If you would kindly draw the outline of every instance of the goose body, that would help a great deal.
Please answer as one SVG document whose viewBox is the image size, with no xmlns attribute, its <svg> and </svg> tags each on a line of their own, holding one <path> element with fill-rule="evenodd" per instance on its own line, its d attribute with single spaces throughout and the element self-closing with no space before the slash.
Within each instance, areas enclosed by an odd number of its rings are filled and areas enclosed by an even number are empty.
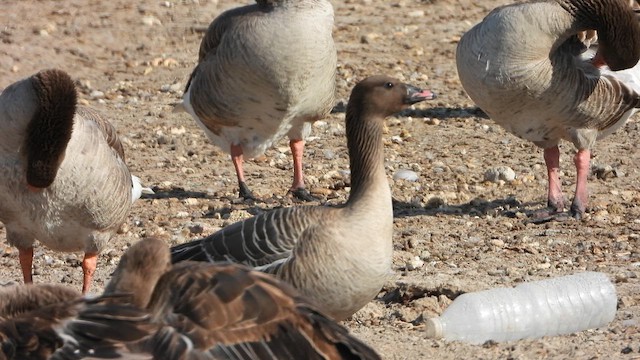
<svg viewBox="0 0 640 360">
<path fill-rule="evenodd" d="M 347 203 L 339 207 L 309 206 L 276 209 L 231 225 L 203 239 L 172 247 L 172 261 L 194 260 L 215 262 L 226 261 L 244 264 L 274 275 L 291 284 L 338 321 L 349 316 L 373 299 L 391 273 L 393 216 L 391 194 L 384 168 L 382 133 L 384 119 L 413 103 L 432 98 L 433 94 L 402 83 L 395 79 L 381 76 L 365 79 L 354 88 L 347 107 L 346 129 L 351 169 L 351 192 Z"/>
<path fill-rule="evenodd" d="M 31 265 L 34 243 L 36 239 L 51 249 L 65 252 L 84 251 L 83 269 L 84 273 L 83 292 L 88 290 L 96 264 L 96 256 L 125 220 L 131 209 L 135 183 L 125 163 L 122 146 L 112 125 L 89 108 L 76 107 L 76 92 L 72 79 L 60 70 L 47 70 L 7 87 L 0 95 L 0 208 L 0 220 L 6 225 L 8 242 L 18 248 L 25 282 L 31 282 Z"/>
<path fill-rule="evenodd" d="M 586 184 L 589 167 L 590 150 L 595 142 L 621 127 L 640 105 L 640 69 L 637 65 L 640 54 L 640 27 L 628 2 L 623 0 L 542 0 L 504 6 L 494 10 L 480 23 L 464 34 L 458 45 L 456 58 L 459 77 L 465 90 L 474 102 L 506 130 L 543 148 L 549 176 L 548 204 L 553 213 L 561 213 L 564 207 L 559 177 L 559 142 L 564 139 L 574 144 L 578 151 L 574 160 L 577 170 L 576 192 L 570 210 L 573 216 L 580 217 L 584 214 L 588 198 Z M 598 46 L 594 57 L 586 56 L 592 37 L 597 30 Z"/>
<path fill-rule="evenodd" d="M 124 255 L 103 295 L 95 299 L 80 299 L 64 302 L 23 314 L 0 323 L 0 339 L 5 358 L 58 359 L 89 359 L 114 358 L 141 359 L 244 359 L 249 360 L 266 359 L 380 359 L 375 351 L 348 334 L 347 330 L 324 316 L 302 298 L 290 287 L 269 276 L 232 264 L 218 265 L 189 262 L 171 266 L 169 249 L 162 241 L 150 238 L 134 244 Z"/>
<path fill-rule="evenodd" d="M 333 8 L 329 0 L 262 0 L 254 4 L 228 10 L 216 18 L 209 27 L 201 43 L 198 63 L 191 75 L 183 96 L 183 107 L 205 131 L 210 140 L 224 151 L 230 152 L 237 173 L 241 197 L 252 197 L 245 182 L 242 164 L 244 155 L 250 158 L 260 155 L 285 135 L 289 137 L 294 161 L 294 180 L 291 190 L 304 199 L 310 197 L 304 189 L 302 170 L 302 155 L 305 139 L 310 133 L 312 122 L 326 116 L 333 107 L 337 58 L 336 49 L 332 38 Z"/>
</svg>

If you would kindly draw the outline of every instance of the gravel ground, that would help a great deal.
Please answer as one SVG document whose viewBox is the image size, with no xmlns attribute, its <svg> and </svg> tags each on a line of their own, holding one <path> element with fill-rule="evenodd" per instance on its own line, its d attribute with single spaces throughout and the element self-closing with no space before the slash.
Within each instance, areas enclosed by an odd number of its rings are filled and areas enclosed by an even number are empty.
<svg viewBox="0 0 640 360">
<path fill-rule="evenodd" d="M 366 76 L 384 73 L 436 92 L 439 99 L 423 103 L 387 123 L 385 146 L 388 174 L 395 202 L 394 265 L 396 277 L 389 280 L 377 299 L 344 323 L 351 331 L 375 347 L 387 359 L 564 359 L 640 359 L 640 175 L 639 128 L 637 117 L 594 148 L 590 211 L 585 220 L 534 224 L 525 222 L 527 214 L 546 205 L 546 176 L 541 150 L 503 131 L 478 111 L 462 89 L 455 70 L 454 50 L 461 35 L 493 8 L 508 1 L 434 0 L 333 0 L 336 13 L 335 38 L 339 53 L 338 98 L 345 103 L 352 85 Z M 224 9 L 250 2 L 193 0 L 145 1 L 3 0 L 0 15 L 0 89 L 41 69 L 55 67 L 68 71 L 80 86 L 81 101 L 108 115 L 122 136 L 132 171 L 157 192 L 138 201 L 128 221 L 100 257 L 93 291 L 100 292 L 123 251 L 137 239 L 154 234 L 174 245 L 212 232 L 232 222 L 270 208 L 295 204 L 286 193 L 292 174 L 289 150 L 285 140 L 245 166 L 249 184 L 265 203 L 237 202 L 235 176 L 229 157 L 214 147 L 187 114 L 171 112 L 196 61 L 200 38 L 210 21 Z M 605 328 L 569 335 L 478 346 L 425 338 L 423 319 L 438 315 L 461 293 L 574 273 L 585 269 L 608 273 L 618 291 L 618 310 L 615 320 Z M 349 190 L 341 171 L 348 169 L 342 112 L 316 123 L 305 157 L 309 188 L 328 203 L 342 203 Z M 62 283 L 81 288 L 80 254 L 55 253 L 37 246 L 34 281 Z M 0 281 L 21 281 L 15 248 L 0 244 Z M 572 165 L 573 146 L 561 145 L 565 194 L 572 195 L 575 172 Z M 485 172 L 508 166 L 515 178 L 485 179 Z M 415 172 L 416 182 L 393 177 L 401 169 Z M 5 230 L 0 227 L 0 239 L 5 239 Z"/>
</svg>

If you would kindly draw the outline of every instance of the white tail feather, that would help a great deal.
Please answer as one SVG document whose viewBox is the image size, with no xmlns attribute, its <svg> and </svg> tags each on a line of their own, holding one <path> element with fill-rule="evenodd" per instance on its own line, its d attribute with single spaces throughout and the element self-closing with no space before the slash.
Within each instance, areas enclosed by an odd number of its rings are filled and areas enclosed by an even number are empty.
<svg viewBox="0 0 640 360">
<path fill-rule="evenodd" d="M 132 175 L 132 202 L 140 198 L 142 194 L 154 194 L 154 192 L 151 188 L 147 187 L 143 187 L 140 178 L 134 175 Z"/>
</svg>

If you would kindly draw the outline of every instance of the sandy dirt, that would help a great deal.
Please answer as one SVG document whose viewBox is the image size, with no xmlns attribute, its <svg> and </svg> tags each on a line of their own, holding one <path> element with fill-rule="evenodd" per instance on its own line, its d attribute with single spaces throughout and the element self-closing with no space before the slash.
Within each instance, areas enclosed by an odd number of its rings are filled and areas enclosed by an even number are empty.
<svg viewBox="0 0 640 360">
<path fill-rule="evenodd" d="M 640 124 L 637 117 L 594 148 L 590 211 L 585 220 L 534 224 L 525 223 L 527 214 L 546 205 L 546 174 L 541 150 L 501 129 L 479 113 L 462 89 L 455 70 L 454 52 L 460 36 L 494 7 L 509 2 L 504 0 L 348 0 L 333 1 L 336 15 L 335 36 L 339 57 L 338 98 L 345 103 L 352 86 L 364 77 L 382 72 L 434 91 L 440 96 L 388 121 L 385 143 L 388 174 L 395 202 L 394 267 L 396 278 L 390 279 L 378 297 L 344 324 L 388 359 L 640 359 L 640 151 Z M 124 141 L 131 170 L 157 191 L 136 203 L 130 218 L 100 257 L 93 291 L 100 292 L 123 251 L 137 239 L 156 234 L 172 244 L 198 238 L 232 222 L 270 208 L 295 204 L 286 193 L 292 177 L 290 154 L 285 140 L 261 158 L 247 163 L 248 183 L 264 203 L 237 202 L 235 175 L 227 154 L 214 147 L 187 114 L 171 112 L 196 61 L 200 39 L 209 22 L 223 10 L 251 1 L 170 0 L 166 1 L 84 0 L 35 1 L 3 0 L 0 15 L 0 89 L 41 69 L 55 67 L 68 71 L 77 82 L 82 101 L 109 116 Z M 614 321 L 607 327 L 571 335 L 477 346 L 424 338 L 424 319 L 439 314 L 461 293 L 575 273 L 586 269 L 607 272 L 618 290 L 618 310 Z M 344 202 L 349 189 L 341 171 L 348 169 L 342 112 L 316 123 L 305 154 L 307 185 L 328 204 Z M 36 250 L 34 282 L 64 283 L 81 288 L 80 254 L 56 253 L 40 246 Z M 0 281 L 21 281 L 16 251 L 4 243 L 0 247 Z M 573 146 L 561 145 L 565 195 L 571 197 L 574 185 Z M 513 181 L 485 182 L 485 171 L 501 166 L 511 167 L 517 176 Z M 400 169 L 413 170 L 419 177 L 418 181 L 393 180 L 392 175 Z M 0 226 L 0 240 L 7 236 Z"/>
</svg>

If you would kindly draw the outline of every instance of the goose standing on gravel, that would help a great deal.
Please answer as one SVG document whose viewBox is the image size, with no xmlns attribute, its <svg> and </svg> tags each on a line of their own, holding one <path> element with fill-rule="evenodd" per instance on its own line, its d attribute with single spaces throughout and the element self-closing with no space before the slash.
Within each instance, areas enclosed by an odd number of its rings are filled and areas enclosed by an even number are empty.
<svg viewBox="0 0 640 360">
<path fill-rule="evenodd" d="M 350 335 L 346 329 L 319 313 L 290 287 L 269 276 L 232 264 L 219 265 L 189 262 L 171 266 L 168 246 L 160 240 L 149 238 L 136 243 L 125 253 L 102 297 L 90 300 L 83 299 L 57 304 L 15 317 L 0 324 L 0 359 L 3 352 L 10 358 L 55 359 L 111 358 L 198 359 L 322 359 L 327 360 L 350 359 L 376 360 L 381 358 L 371 348 Z"/>
<path fill-rule="evenodd" d="M 237 174 L 240 197 L 253 199 L 253 195 L 246 183 L 243 168 L 243 157 L 253 158 L 261 154 L 285 135 L 289 137 L 293 161 L 294 179 L 290 190 L 295 197 L 307 201 L 315 200 L 304 187 L 302 159 L 305 139 L 311 131 L 311 123 L 328 115 L 334 104 L 337 55 L 332 36 L 334 17 L 332 5 L 329 0 L 257 0 L 257 4 L 240 7 L 224 12 L 211 23 L 201 43 L 198 63 L 191 75 L 184 94 L 182 106 L 204 130 L 211 141 L 225 151 L 229 151 Z"/>
<path fill-rule="evenodd" d="M 559 176 L 559 143 L 561 139 L 572 142 L 578 150 L 574 158 L 577 174 L 575 193 L 569 213 L 579 219 L 585 213 L 588 199 L 587 178 L 589 173 L 590 151 L 595 142 L 621 127 L 640 105 L 640 68 L 637 64 L 640 57 L 640 27 L 627 0 L 552 0 L 528 2 L 500 7 L 491 12 L 483 21 L 464 34 L 457 48 L 457 68 L 462 85 L 473 101 L 495 121 L 508 131 L 543 148 L 549 178 L 548 193 L 549 219 L 563 215 L 564 203 Z M 598 47 L 593 59 L 585 59 L 585 34 L 593 33 L 593 29 L 597 31 Z"/>
<path fill-rule="evenodd" d="M 291 284 L 337 320 L 345 319 L 373 299 L 391 273 L 393 216 L 391 193 L 384 167 L 384 149 L 382 141 L 383 119 L 417 102 L 433 98 L 433 94 L 384 76 L 376 76 L 365 79 L 354 87 L 346 111 L 346 130 L 351 172 L 351 191 L 347 203 L 340 207 L 308 206 L 276 209 L 231 225 L 203 239 L 172 247 L 172 261 L 194 260 L 215 262 L 226 261 L 246 264 L 264 272 L 271 273 Z"/>
<path fill-rule="evenodd" d="M 61 70 L 45 70 L 9 86 L 0 95 L 0 220 L 6 225 L 7 241 L 18 248 L 20 262 L 25 283 L 32 282 L 33 243 L 36 239 L 53 250 L 62 251 L 85 251 L 82 263 L 83 275 L 83 292 L 87 292 L 97 265 L 97 254 L 125 220 L 129 213 L 133 202 L 142 192 L 139 180 L 131 175 L 124 161 L 123 148 L 112 125 L 90 109 L 76 106 L 77 95 L 73 80 Z"/>
</svg>

